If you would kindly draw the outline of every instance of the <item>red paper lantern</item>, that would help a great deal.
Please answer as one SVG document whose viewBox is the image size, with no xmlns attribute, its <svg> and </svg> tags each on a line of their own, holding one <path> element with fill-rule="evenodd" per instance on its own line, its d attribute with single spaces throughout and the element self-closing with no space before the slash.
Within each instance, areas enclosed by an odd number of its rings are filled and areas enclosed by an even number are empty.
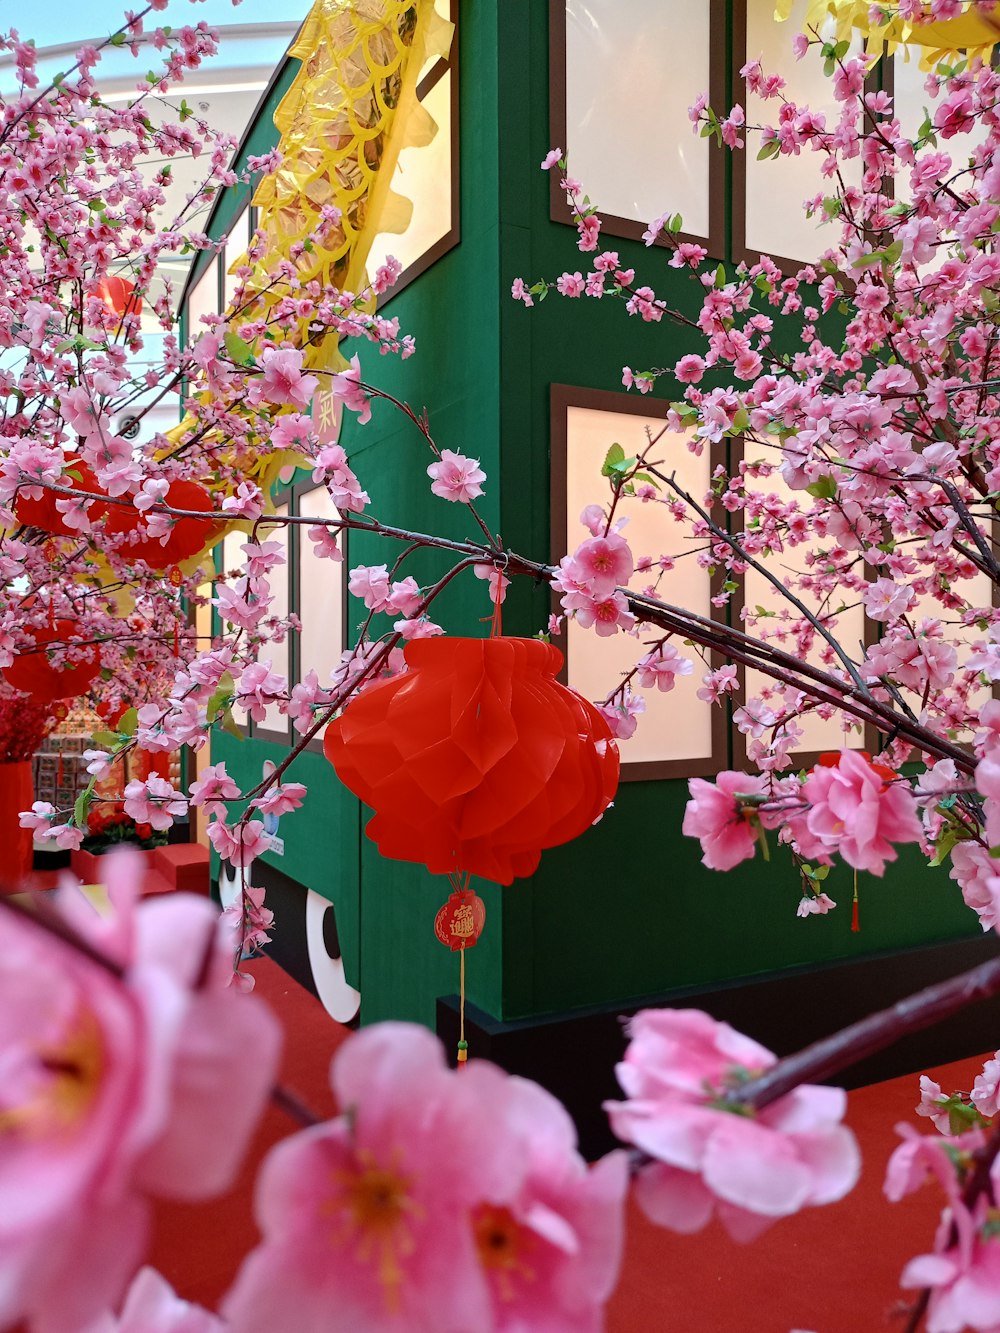
<svg viewBox="0 0 1000 1333">
<path fill-rule="evenodd" d="M 564 659 L 558 649 L 541 641 L 515 638 L 475 639 L 437 637 L 412 641 L 405 649 L 408 672 L 365 690 L 327 727 L 323 749 L 343 782 L 376 811 L 366 832 L 388 858 L 424 863 L 434 873 L 468 872 L 502 884 L 535 872 L 543 849 L 570 841 L 591 826 L 611 802 L 618 785 L 619 757 L 607 723 L 596 707 L 555 679 Z"/>
<path fill-rule="evenodd" d="M 81 696 L 101 669 L 97 645 L 87 645 L 85 657 L 80 661 L 61 667 L 54 666 L 46 650 L 48 646 L 71 647 L 79 628 L 76 620 L 58 619 L 50 626 L 37 628 L 31 631 L 35 647 L 22 650 L 2 673 L 11 686 L 40 702 L 51 702 L 58 699 Z"/>
<path fill-rule="evenodd" d="M 125 558 L 142 560 L 153 570 L 164 571 L 200 552 L 214 534 L 216 526 L 210 519 L 182 518 L 175 522 L 165 543 L 155 538 L 140 535 L 137 541 L 120 546 L 119 553 Z M 192 481 L 180 480 L 171 483 L 165 497 L 165 503 L 175 509 L 194 510 L 210 515 L 213 510 L 213 499 L 205 488 Z M 110 505 L 105 527 L 109 534 L 145 532 L 145 522 L 132 506 Z"/>
<path fill-rule="evenodd" d="M 68 498 L 46 488 L 40 499 L 33 499 L 21 493 L 17 495 L 13 507 L 14 513 L 20 522 L 54 535 L 74 535 L 75 530 L 67 526 L 63 515 L 56 507 L 57 500 Z M 76 454 L 67 455 L 61 484 L 96 495 L 104 495 L 91 468 Z M 98 507 L 92 505 L 89 512 L 92 519 L 98 516 Z"/>
<path fill-rule="evenodd" d="M 111 312 L 121 318 L 127 314 L 139 314 L 141 307 L 141 301 L 135 294 L 135 284 L 118 276 L 110 275 L 103 278 L 94 290 Z"/>
</svg>

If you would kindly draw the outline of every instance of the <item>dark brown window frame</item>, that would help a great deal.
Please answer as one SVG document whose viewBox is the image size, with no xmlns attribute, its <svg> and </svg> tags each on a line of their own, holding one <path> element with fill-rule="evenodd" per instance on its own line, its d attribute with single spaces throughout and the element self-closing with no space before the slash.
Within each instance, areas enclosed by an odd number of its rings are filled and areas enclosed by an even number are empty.
<svg viewBox="0 0 1000 1333">
<path fill-rule="evenodd" d="M 550 143 L 567 148 L 566 77 L 566 53 L 567 49 L 565 0 L 550 0 L 549 20 L 549 73 Z M 725 226 L 726 220 L 725 155 L 710 144 L 709 151 L 709 227 L 707 236 L 686 232 L 679 233 L 676 239 L 705 246 L 711 258 L 725 260 Z M 726 0 L 706 0 L 710 7 L 709 90 L 712 106 L 722 105 L 726 95 Z M 602 234 L 633 240 L 641 240 L 648 223 L 600 212 Z M 559 186 L 559 172 L 550 173 L 550 220 L 574 226 L 571 211 Z M 654 244 L 665 248 L 667 243 L 659 238 Z"/>
<path fill-rule="evenodd" d="M 659 407 L 666 411 L 667 404 L 663 399 L 641 398 L 629 394 L 561 384 L 552 384 L 550 394 L 550 542 L 552 562 L 556 563 L 567 551 L 568 440 L 568 408 L 574 407 L 646 417 L 655 416 Z M 627 742 L 622 747 L 621 781 L 639 781 L 712 776 L 728 766 L 728 719 L 725 707 L 711 706 L 711 755 L 687 759 L 629 761 Z M 568 675 L 570 654 L 568 642 L 560 648 L 566 660 L 561 677 L 565 682 Z M 722 576 L 717 574 L 712 580 L 711 589 L 713 596 L 721 586 Z M 558 593 L 553 598 L 554 610 L 558 611 Z M 713 666 L 722 665 L 722 660 L 713 658 Z"/>
</svg>

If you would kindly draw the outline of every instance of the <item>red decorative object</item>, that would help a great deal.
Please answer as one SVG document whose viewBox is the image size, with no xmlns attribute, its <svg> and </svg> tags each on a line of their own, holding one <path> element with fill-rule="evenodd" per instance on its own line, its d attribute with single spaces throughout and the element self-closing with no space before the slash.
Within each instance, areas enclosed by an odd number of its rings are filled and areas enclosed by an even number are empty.
<svg viewBox="0 0 1000 1333">
<path fill-rule="evenodd" d="M 34 800 L 32 765 L 29 760 L 17 762 L 0 762 L 0 844 L 3 848 L 2 880 L 0 891 L 15 890 L 31 871 L 33 859 L 33 831 L 19 827 L 19 812 L 30 809 Z"/>
<path fill-rule="evenodd" d="M 206 519 L 182 518 L 175 522 L 165 543 L 156 538 L 140 537 L 138 541 L 121 548 L 121 555 L 142 560 L 153 570 L 164 571 L 180 563 L 201 551 L 214 534 L 216 525 L 207 516 Z M 171 483 L 165 497 L 165 503 L 175 509 L 193 510 L 212 515 L 213 499 L 205 488 L 192 481 L 181 480 Z M 109 507 L 105 528 L 109 534 L 116 534 L 145 531 L 145 522 L 132 506 L 114 505 Z"/>
<path fill-rule="evenodd" d="M 141 301 L 135 294 L 135 284 L 120 277 L 111 275 L 103 278 L 96 288 L 97 293 L 109 310 L 121 318 L 127 313 L 138 315 L 141 309 Z"/>
<path fill-rule="evenodd" d="M 323 749 L 343 782 L 376 811 L 366 832 L 388 858 L 424 863 L 434 873 L 467 872 L 503 884 L 535 872 L 543 849 L 571 841 L 597 820 L 613 798 L 618 785 L 619 757 L 607 723 L 595 706 L 555 679 L 564 659 L 557 648 L 537 640 L 513 638 L 476 639 L 437 637 L 410 641 L 405 650 L 408 672 L 364 690 L 327 729 Z"/>
<path fill-rule="evenodd" d="M 13 507 L 14 513 L 20 522 L 54 535 L 72 535 L 74 530 L 67 526 L 63 515 L 56 507 L 57 500 L 66 498 L 47 488 L 40 499 L 33 499 L 21 493 L 17 495 Z M 76 455 L 68 455 L 65 460 L 65 468 L 62 484 L 97 495 L 104 495 L 90 467 Z M 91 518 L 97 517 L 95 506 L 91 506 L 90 513 Z"/>
<path fill-rule="evenodd" d="M 58 619 L 52 625 L 33 629 L 34 647 L 22 650 L 2 673 L 10 685 L 40 702 L 51 702 L 57 699 L 81 696 L 101 669 L 96 645 L 88 645 L 84 659 L 62 667 L 54 666 L 46 650 L 51 645 L 58 648 L 73 647 L 74 636 L 78 631 L 77 622 L 67 619 Z"/>
<path fill-rule="evenodd" d="M 471 889 L 454 891 L 437 913 L 434 925 L 435 933 L 439 941 L 455 951 L 471 948 L 477 943 L 485 924 L 486 911 L 484 902 Z"/>
</svg>

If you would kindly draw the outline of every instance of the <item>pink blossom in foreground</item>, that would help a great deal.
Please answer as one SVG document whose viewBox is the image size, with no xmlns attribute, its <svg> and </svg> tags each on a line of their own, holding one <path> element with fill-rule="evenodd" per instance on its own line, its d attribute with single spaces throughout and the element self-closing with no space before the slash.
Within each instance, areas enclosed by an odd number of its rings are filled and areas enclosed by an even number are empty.
<svg viewBox="0 0 1000 1333">
<path fill-rule="evenodd" d="M 476 1060 L 460 1072 L 447 1070 L 441 1046 L 430 1033 L 410 1025 L 386 1023 L 366 1029 L 346 1042 L 333 1060 L 332 1083 L 342 1116 L 285 1140 L 269 1153 L 258 1180 L 255 1207 L 264 1242 L 246 1259 L 223 1310 L 239 1333 L 271 1333 L 286 1326 L 303 1333 L 399 1333 L 411 1329 L 484 1333 L 537 1329 L 560 1333 L 600 1333 L 603 1305 L 613 1288 L 620 1262 L 626 1171 L 624 1154 L 615 1153 L 589 1169 L 576 1153 L 574 1128 L 562 1107 L 543 1089 Z"/>
<path fill-rule="evenodd" d="M 773 1053 L 701 1011 L 645 1010 L 629 1021 L 629 1047 L 616 1072 L 627 1101 L 606 1103 L 614 1134 L 654 1159 L 640 1170 L 635 1197 L 652 1221 L 682 1232 L 699 1231 L 716 1213 L 735 1240 L 751 1240 L 778 1218 L 788 1216 L 807 1206 L 836 1202 L 852 1189 L 859 1175 L 860 1157 L 853 1135 L 841 1124 L 847 1101 L 842 1089 L 804 1085 L 762 1109 L 751 1112 L 733 1096 L 748 1080 L 776 1063 Z"/>
<path fill-rule="evenodd" d="M 293 348 L 266 348 L 261 355 L 262 377 L 252 381 L 248 397 L 254 405 L 265 402 L 290 405 L 304 412 L 308 411 L 318 384 L 317 376 L 302 374 L 303 351 Z"/>
<path fill-rule="evenodd" d="M 165 1279 L 153 1269 L 147 1267 L 140 1270 L 131 1284 L 120 1315 L 116 1318 L 110 1314 L 104 1315 L 80 1333 L 227 1333 L 229 1326 L 208 1311 L 180 1299 Z"/>
<path fill-rule="evenodd" d="M 982 931 L 998 928 L 1000 924 L 1000 863 L 991 857 L 988 849 L 977 842 L 963 841 L 952 848 L 950 877 L 959 883 L 964 902 L 978 914 Z"/>
<path fill-rule="evenodd" d="M 979 1114 L 986 1118 L 990 1119 L 1000 1113 L 1000 1050 L 992 1058 L 987 1060 L 981 1073 L 976 1077 L 971 1094 L 971 1100 Z"/>
<path fill-rule="evenodd" d="M 151 1197 L 198 1201 L 230 1188 L 274 1080 L 280 1037 L 278 1026 L 266 1007 L 228 990 L 229 965 L 216 910 L 206 899 L 178 893 L 136 903 L 142 863 L 139 855 L 121 851 L 104 859 L 113 914 L 103 918 L 75 891 L 60 891 L 58 903 L 67 924 L 122 970 L 120 978 L 31 924 L 8 919 L 0 959 L 0 1122 L 4 1127 L 0 1152 L 0 1327 L 28 1318 L 34 1333 L 63 1333 L 82 1328 L 117 1302 L 142 1255 L 149 1233 Z"/>
<path fill-rule="evenodd" d="M 485 493 L 480 483 L 486 479 L 486 474 L 479 468 L 479 461 L 466 457 L 445 448 L 441 451 L 440 460 L 428 466 L 426 470 L 433 483 L 431 489 L 433 494 L 454 502 L 468 503 Z"/>
<path fill-rule="evenodd" d="M 738 800 L 740 796 L 763 796 L 767 789 L 767 781 L 764 777 L 731 771 L 719 773 L 714 784 L 698 778 L 689 780 L 690 799 L 686 807 L 682 828 L 683 835 L 700 839 L 703 852 L 702 863 L 711 869 L 727 870 L 754 855 L 756 840 L 754 827 L 749 818 L 753 808 Z"/>
<path fill-rule="evenodd" d="M 802 797 L 810 806 L 803 821 L 796 821 L 794 833 L 801 852 L 806 858 L 838 853 L 851 867 L 882 876 L 886 862 L 897 859 L 893 842 L 920 842 L 922 831 L 912 791 L 905 783 L 888 781 L 857 751 L 842 751 L 837 766 L 818 765 L 810 774 L 802 788 Z"/>
<path fill-rule="evenodd" d="M 599 710 L 607 721 L 615 738 L 621 740 L 630 739 L 636 731 L 639 717 L 646 709 L 645 698 L 626 689 L 622 695 L 617 695 L 611 703 L 599 705 Z"/>
<path fill-rule="evenodd" d="M 241 795 L 240 789 L 228 773 L 224 762 L 206 767 L 201 774 L 190 786 L 190 804 L 202 808 L 207 815 L 225 819 L 227 812 L 227 802 L 238 800 Z"/>
</svg>

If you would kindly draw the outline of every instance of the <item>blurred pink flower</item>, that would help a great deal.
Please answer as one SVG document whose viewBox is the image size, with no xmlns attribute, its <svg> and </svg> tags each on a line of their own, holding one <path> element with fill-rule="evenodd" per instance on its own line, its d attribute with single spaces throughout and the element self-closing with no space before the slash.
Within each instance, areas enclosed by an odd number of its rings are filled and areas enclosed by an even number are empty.
<svg viewBox="0 0 1000 1333">
<path fill-rule="evenodd" d="M 684 1233 L 702 1229 L 716 1211 L 735 1240 L 751 1240 L 777 1218 L 791 1215 L 806 1206 L 835 1202 L 852 1189 L 859 1175 L 860 1159 L 854 1136 L 841 1124 L 847 1099 L 842 1089 L 804 1085 L 757 1112 L 732 1096 L 748 1079 L 775 1064 L 773 1053 L 701 1011 L 645 1010 L 636 1015 L 629 1024 L 630 1044 L 616 1074 L 628 1100 L 606 1104 L 615 1134 L 655 1160 L 639 1172 L 635 1196 L 652 1221 Z"/>
<path fill-rule="evenodd" d="M 355 1035 L 337 1052 L 332 1069 L 332 1085 L 344 1115 L 286 1140 L 269 1153 L 258 1181 L 255 1212 L 265 1240 L 245 1261 L 223 1309 L 239 1333 L 270 1333 L 285 1326 L 301 1333 L 399 1333 L 405 1329 L 467 1329 L 482 1333 L 513 1333 L 531 1328 L 559 1333 L 596 1333 L 603 1324 L 601 1308 L 612 1290 L 619 1268 L 626 1164 L 618 1152 L 589 1169 L 576 1152 L 574 1128 L 562 1107 L 541 1088 L 474 1060 L 461 1073 L 447 1070 L 440 1043 L 424 1029 L 386 1022 Z"/>
<path fill-rule="evenodd" d="M 142 863 L 140 856 L 122 852 L 104 858 L 113 913 L 101 918 L 76 890 L 60 890 L 57 901 L 64 920 L 121 971 L 119 976 L 30 924 L 8 920 L 0 963 L 0 1122 L 4 1127 L 0 1157 L 0 1327 L 28 1319 L 35 1333 L 63 1333 L 81 1328 L 118 1300 L 148 1241 L 150 1196 L 194 1201 L 214 1196 L 230 1187 L 269 1093 L 276 1069 L 280 1032 L 267 1007 L 225 989 L 231 966 L 214 905 L 200 897 L 177 893 L 136 903 Z"/>
<path fill-rule="evenodd" d="M 140 1270 L 131 1284 L 119 1318 L 107 1313 L 86 1329 L 84 1333 L 226 1333 L 228 1326 L 208 1311 L 180 1299 L 166 1280 L 154 1269 L 146 1267 Z"/>
</svg>

